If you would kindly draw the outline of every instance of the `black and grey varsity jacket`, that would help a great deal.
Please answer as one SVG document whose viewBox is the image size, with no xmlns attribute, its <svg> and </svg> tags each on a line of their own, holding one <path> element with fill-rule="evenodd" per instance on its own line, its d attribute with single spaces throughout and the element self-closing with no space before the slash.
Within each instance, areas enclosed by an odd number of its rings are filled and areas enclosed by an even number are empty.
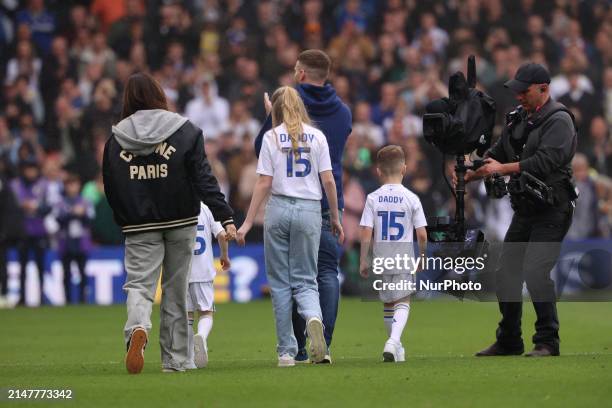
<svg viewBox="0 0 612 408">
<path fill-rule="evenodd" d="M 202 130 L 180 115 L 165 110 L 156 109 L 138 111 L 120 122 L 112 128 L 112 134 L 105 145 L 103 161 L 103 179 L 106 196 L 113 211 L 114 218 L 125 234 L 175 228 L 197 224 L 201 200 L 209 207 L 215 219 L 225 225 L 233 223 L 233 213 L 220 190 L 205 154 Z"/>
</svg>

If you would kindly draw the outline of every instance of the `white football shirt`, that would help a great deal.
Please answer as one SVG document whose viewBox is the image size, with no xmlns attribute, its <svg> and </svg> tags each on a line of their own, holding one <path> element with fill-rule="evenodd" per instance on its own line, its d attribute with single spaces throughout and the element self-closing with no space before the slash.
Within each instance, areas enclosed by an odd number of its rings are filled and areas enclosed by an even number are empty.
<svg viewBox="0 0 612 408">
<path fill-rule="evenodd" d="M 397 254 L 402 257 L 407 253 L 409 257 L 414 257 L 413 238 L 413 229 L 427 226 L 426 220 L 420 200 L 418 196 L 400 184 L 385 184 L 367 196 L 366 203 L 360 223 L 361 226 L 373 228 L 373 258 L 395 258 Z M 410 270 L 392 270 L 385 270 L 385 274 L 409 273 Z"/>
<path fill-rule="evenodd" d="M 205 204 L 201 203 L 201 211 L 199 215 L 191 270 L 188 283 L 213 281 L 216 275 L 216 271 L 214 265 L 212 242 L 212 235 L 216 237 L 224 230 L 220 223 L 215 221 L 210 210 Z"/>
<path fill-rule="evenodd" d="M 257 174 L 273 177 L 271 193 L 275 195 L 282 195 L 290 197 L 314 200 L 321 200 L 322 196 L 321 184 L 319 178 L 319 173 L 332 169 L 328 145 L 325 136 L 320 130 L 308 125 L 303 125 L 304 132 L 300 139 L 297 158 L 293 150 L 291 140 L 284 124 L 282 124 L 265 133 L 263 139 L 257 167 Z"/>
</svg>

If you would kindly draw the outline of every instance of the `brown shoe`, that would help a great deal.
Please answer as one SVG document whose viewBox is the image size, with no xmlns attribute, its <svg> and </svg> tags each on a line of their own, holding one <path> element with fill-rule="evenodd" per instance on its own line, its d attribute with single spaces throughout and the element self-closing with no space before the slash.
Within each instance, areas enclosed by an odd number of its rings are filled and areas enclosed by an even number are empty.
<svg viewBox="0 0 612 408">
<path fill-rule="evenodd" d="M 525 357 L 542 357 L 559 356 L 560 354 L 559 350 L 547 345 L 543 344 L 536 344 L 533 350 L 525 354 Z"/>
<path fill-rule="evenodd" d="M 501 346 L 496 342 L 490 346 L 476 353 L 475 356 L 481 357 L 498 356 L 503 356 L 520 355 L 524 353 L 524 348 L 522 347 L 519 349 L 508 349 Z"/>
<path fill-rule="evenodd" d="M 142 371 L 144 364 L 144 349 L 148 341 L 146 329 L 139 327 L 133 330 L 128 343 L 128 350 L 125 359 L 126 369 L 131 374 L 137 374 Z"/>
</svg>

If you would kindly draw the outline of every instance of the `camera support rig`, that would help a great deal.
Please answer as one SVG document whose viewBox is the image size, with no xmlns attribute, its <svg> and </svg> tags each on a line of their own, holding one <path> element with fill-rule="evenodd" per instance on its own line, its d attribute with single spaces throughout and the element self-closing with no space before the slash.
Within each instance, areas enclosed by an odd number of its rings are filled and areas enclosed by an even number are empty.
<svg viewBox="0 0 612 408">
<path fill-rule="evenodd" d="M 445 155 L 453 155 L 455 159 L 456 185 L 454 191 L 448 182 L 445 170 L 443 174 L 455 199 L 455 216 L 453 221 L 450 216 L 429 218 L 427 230 L 430 246 L 428 250 L 433 256 L 457 258 L 464 257 L 487 258 L 488 243 L 484 240 L 484 233 L 477 229 L 467 229 L 465 223 L 465 177 L 468 170 L 476 170 L 484 164 L 482 160 L 476 160 L 467 166 L 465 156 L 476 151 L 481 157 L 490 145 L 495 116 L 495 103 L 491 97 L 476 89 L 476 70 L 475 57 L 471 55 L 468 59 L 467 81 L 462 72 L 454 73 L 449 79 L 449 97 L 431 101 L 427 106 L 423 121 L 425 139 Z M 466 273 L 443 269 L 427 271 L 426 279 L 431 280 L 449 279 L 461 281 L 469 280 L 470 272 Z M 465 295 L 465 291 L 447 291 L 452 295 L 462 299 Z"/>
<path fill-rule="evenodd" d="M 423 126 L 425 139 L 443 153 L 453 155 L 456 160 L 455 168 L 457 179 L 455 191 L 448 185 L 456 199 L 456 208 L 454 224 L 450 222 L 450 217 L 435 218 L 428 231 L 430 240 L 434 242 L 463 242 L 465 238 L 465 176 L 468 170 L 474 170 L 483 165 L 482 161 L 476 161 L 470 165 L 465 165 L 465 155 L 477 150 L 479 155 L 483 155 L 490 145 L 495 117 L 495 103 L 491 97 L 476 89 L 476 63 L 474 55 L 469 55 L 467 62 L 467 79 L 461 71 L 451 75 L 449 79 L 449 97 L 431 101 L 426 107 L 426 113 L 423 119 Z"/>
<path fill-rule="evenodd" d="M 457 180 L 455 190 L 455 200 L 456 204 L 455 219 L 455 237 L 457 241 L 463 241 L 465 238 L 465 214 L 464 216 L 465 208 L 465 176 L 468 170 L 476 170 L 485 163 L 481 160 L 475 160 L 472 165 L 465 165 L 465 155 L 456 155 L 456 162 L 455 169 Z"/>
</svg>

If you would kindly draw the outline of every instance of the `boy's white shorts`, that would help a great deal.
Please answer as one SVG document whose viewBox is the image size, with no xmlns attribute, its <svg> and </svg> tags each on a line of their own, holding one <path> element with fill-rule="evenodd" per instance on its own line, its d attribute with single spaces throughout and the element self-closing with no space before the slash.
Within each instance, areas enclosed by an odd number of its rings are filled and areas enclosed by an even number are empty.
<svg viewBox="0 0 612 408">
<path fill-rule="evenodd" d="M 214 290 L 213 281 L 209 281 L 205 282 L 197 282 L 189 283 L 187 294 L 187 312 L 202 311 L 214 311 Z"/>
<path fill-rule="evenodd" d="M 406 287 L 409 281 L 414 285 L 416 281 L 415 275 L 408 273 L 404 273 L 400 274 L 382 274 L 382 280 L 384 284 L 400 284 L 405 287 L 401 289 L 393 289 L 379 290 L 379 297 L 382 302 L 387 303 L 393 303 L 410 295 L 416 292 Z"/>
</svg>

